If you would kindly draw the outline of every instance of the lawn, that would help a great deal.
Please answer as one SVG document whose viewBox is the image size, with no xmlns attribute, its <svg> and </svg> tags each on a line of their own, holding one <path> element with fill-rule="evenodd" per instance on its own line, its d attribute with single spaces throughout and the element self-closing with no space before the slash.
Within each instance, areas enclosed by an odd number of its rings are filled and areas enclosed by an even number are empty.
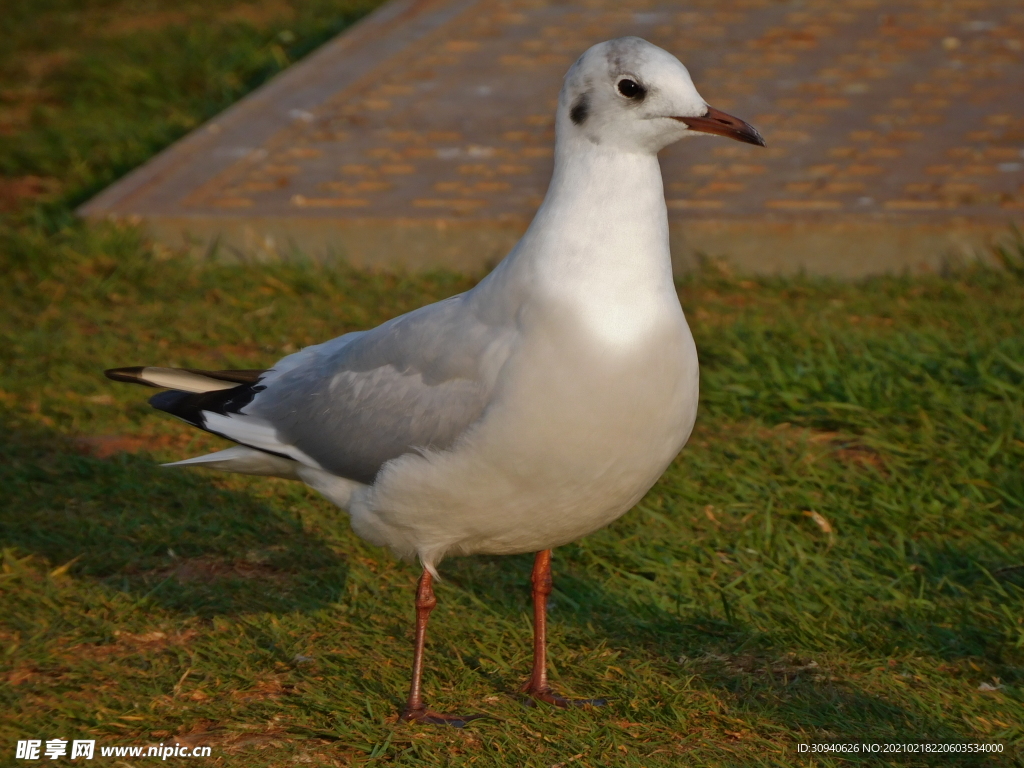
<svg viewBox="0 0 1024 768">
<path fill-rule="evenodd" d="M 133 228 L 85 228 L 71 214 L 73 207 L 370 9 L 364 0 L 213 0 L 169 6 L 138 0 L 7 0 L 0 51 L 0 459 L 2 571 L 0 575 L 0 764 L 13 764 L 17 739 L 96 739 L 99 745 L 200 744 L 213 747 L 205 765 L 571 766 L 1024 765 L 1024 253 L 1019 242 L 1003 251 L 1005 269 L 964 267 L 939 276 L 878 278 L 858 283 L 739 277 L 714 260 L 678 285 L 702 362 L 702 407 L 690 445 L 638 507 L 609 528 L 555 552 L 551 676 L 564 693 L 609 699 L 602 709 L 525 708 L 514 693 L 530 672 L 529 557 L 453 559 L 444 563 L 428 644 L 426 688 L 431 705 L 493 714 L 461 731 L 395 723 L 409 677 L 416 568 L 358 541 L 338 510 L 296 483 L 157 467 L 223 444 L 149 409 L 145 391 L 105 381 L 103 368 L 142 363 L 225 368 L 265 367 L 298 347 L 364 327 L 472 286 L 473 276 L 383 274 L 312 264 L 233 265 L 195 262 L 151 243 Z M 808 755 L 799 744 L 997 743 L 999 755 Z M 145 765 L 97 756 L 98 765 Z"/>
</svg>

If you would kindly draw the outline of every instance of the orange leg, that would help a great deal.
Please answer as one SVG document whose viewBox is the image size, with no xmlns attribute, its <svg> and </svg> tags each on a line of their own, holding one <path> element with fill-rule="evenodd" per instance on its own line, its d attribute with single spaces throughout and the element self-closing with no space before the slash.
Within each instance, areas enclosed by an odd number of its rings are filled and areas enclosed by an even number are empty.
<svg viewBox="0 0 1024 768">
<path fill-rule="evenodd" d="M 406 706 L 400 716 L 400 720 L 421 722 L 433 724 L 445 724 L 460 728 L 465 726 L 468 722 L 485 716 L 480 714 L 463 716 L 441 714 L 428 709 L 423 702 L 421 680 L 422 676 L 424 648 L 429 615 L 438 602 L 432 588 L 433 577 L 425 569 L 419 581 L 416 599 L 416 626 L 414 656 L 411 688 Z"/>
<path fill-rule="evenodd" d="M 546 667 L 547 633 L 547 600 L 552 591 L 551 558 L 551 549 L 537 552 L 531 579 L 534 613 L 534 657 L 532 673 L 529 681 L 522 690 L 533 698 L 563 708 L 586 705 L 601 706 L 607 703 L 602 699 L 571 700 L 554 693 L 548 683 Z"/>
</svg>

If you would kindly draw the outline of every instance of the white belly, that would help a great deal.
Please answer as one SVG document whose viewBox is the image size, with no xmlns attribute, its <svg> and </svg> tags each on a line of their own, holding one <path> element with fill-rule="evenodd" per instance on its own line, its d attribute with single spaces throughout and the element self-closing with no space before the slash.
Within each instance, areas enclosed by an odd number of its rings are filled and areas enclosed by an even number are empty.
<svg viewBox="0 0 1024 768">
<path fill-rule="evenodd" d="M 354 530 L 371 542 L 388 546 L 402 557 L 418 557 L 430 568 L 446 554 L 509 554 L 558 547 L 606 525 L 630 509 L 656 481 L 687 440 L 696 415 L 698 388 L 697 351 L 677 303 L 654 328 L 645 328 L 642 339 L 603 338 L 566 326 L 565 338 L 543 337 L 516 353 L 515 375 L 502 378 L 493 403 L 479 424 L 448 451 L 402 457 L 386 465 L 374 486 L 356 497 L 350 508 Z"/>
</svg>

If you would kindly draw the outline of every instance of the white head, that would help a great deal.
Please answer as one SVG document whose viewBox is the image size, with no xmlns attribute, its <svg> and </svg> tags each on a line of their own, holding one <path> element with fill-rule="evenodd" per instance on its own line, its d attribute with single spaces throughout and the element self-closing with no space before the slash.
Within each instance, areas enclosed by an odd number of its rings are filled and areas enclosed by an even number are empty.
<svg viewBox="0 0 1024 768">
<path fill-rule="evenodd" d="M 654 153 L 680 139 L 698 132 L 718 134 L 748 143 L 765 146 L 759 133 L 746 122 L 709 107 L 695 88 L 686 67 L 674 56 L 638 37 L 623 37 L 595 45 L 586 51 L 568 71 L 560 94 L 556 125 L 559 142 L 576 139 L 629 152 Z"/>
</svg>

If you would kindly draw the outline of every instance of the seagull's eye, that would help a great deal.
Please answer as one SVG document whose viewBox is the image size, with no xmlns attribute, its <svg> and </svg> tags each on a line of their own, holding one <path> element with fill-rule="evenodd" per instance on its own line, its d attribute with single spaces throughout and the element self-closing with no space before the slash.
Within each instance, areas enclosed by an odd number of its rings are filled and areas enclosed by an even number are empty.
<svg viewBox="0 0 1024 768">
<path fill-rule="evenodd" d="M 631 99 L 642 98 L 645 93 L 645 91 L 638 83 L 631 79 L 625 78 L 618 82 L 617 87 L 619 92 L 624 96 Z"/>
</svg>

